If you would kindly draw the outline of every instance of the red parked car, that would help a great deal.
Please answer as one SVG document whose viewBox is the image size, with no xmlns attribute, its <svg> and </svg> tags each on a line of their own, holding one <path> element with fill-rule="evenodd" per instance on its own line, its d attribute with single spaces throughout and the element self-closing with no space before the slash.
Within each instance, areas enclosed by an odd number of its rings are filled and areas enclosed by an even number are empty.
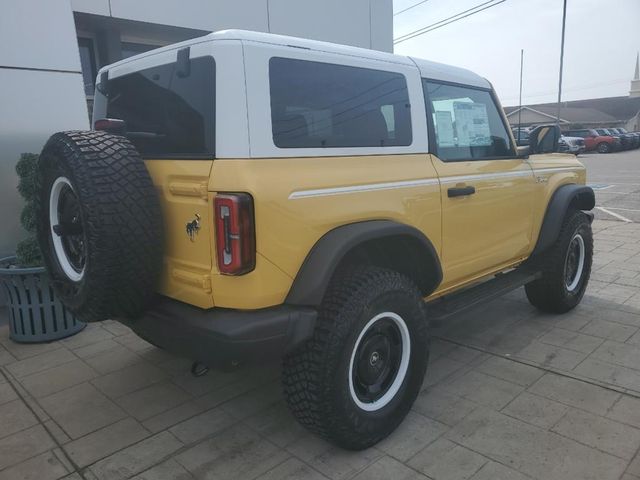
<svg viewBox="0 0 640 480">
<path fill-rule="evenodd" d="M 615 137 L 608 135 L 600 135 L 595 129 L 578 129 L 576 130 L 570 130 L 563 133 L 567 136 L 580 137 L 584 138 L 587 151 L 597 150 L 600 153 L 608 153 L 622 149 L 622 145 L 619 137 Z"/>
</svg>

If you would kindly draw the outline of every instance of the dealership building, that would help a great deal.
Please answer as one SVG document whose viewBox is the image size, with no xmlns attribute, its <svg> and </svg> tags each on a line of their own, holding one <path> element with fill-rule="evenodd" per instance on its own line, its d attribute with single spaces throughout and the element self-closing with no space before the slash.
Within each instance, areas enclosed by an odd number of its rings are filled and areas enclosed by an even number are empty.
<svg viewBox="0 0 640 480">
<path fill-rule="evenodd" d="M 393 48 L 392 0 L 190 0 L 186 2 L 175 0 L 6 0 L 1 3 L 0 28 L 0 109 L 0 217 L 2 224 L 0 231 L 0 257 L 13 253 L 17 242 L 24 234 L 19 222 L 22 203 L 16 191 L 17 179 L 14 168 L 21 152 L 38 153 L 49 136 L 56 131 L 89 128 L 91 107 L 97 70 L 102 66 L 161 46 L 204 35 L 212 31 L 235 28 L 297 36 L 391 52 Z"/>
</svg>

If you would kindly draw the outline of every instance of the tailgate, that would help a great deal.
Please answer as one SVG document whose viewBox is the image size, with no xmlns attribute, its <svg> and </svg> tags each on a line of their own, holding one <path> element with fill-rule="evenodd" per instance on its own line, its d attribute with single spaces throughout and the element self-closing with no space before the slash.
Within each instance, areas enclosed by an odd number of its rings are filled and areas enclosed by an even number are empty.
<svg viewBox="0 0 640 480">
<path fill-rule="evenodd" d="M 176 160 L 162 159 L 144 161 L 158 191 L 163 214 L 164 230 L 164 265 L 159 290 L 160 294 L 203 308 L 209 308 L 213 306 L 211 283 L 213 240 L 212 218 L 213 213 L 207 189 L 213 160 Z M 191 224 L 190 235 L 186 224 Z"/>
</svg>

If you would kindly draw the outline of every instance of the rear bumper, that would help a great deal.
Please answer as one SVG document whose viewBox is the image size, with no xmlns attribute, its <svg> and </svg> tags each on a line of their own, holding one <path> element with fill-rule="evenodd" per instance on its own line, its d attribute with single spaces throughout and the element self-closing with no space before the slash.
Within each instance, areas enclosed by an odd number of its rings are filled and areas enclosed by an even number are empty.
<svg viewBox="0 0 640 480">
<path fill-rule="evenodd" d="M 189 358 L 211 367 L 232 365 L 266 360 L 280 357 L 312 336 L 317 314 L 316 309 L 283 305 L 257 310 L 248 311 L 217 308 L 205 310 L 164 297 L 160 301 L 142 317 L 134 320 L 120 320 L 142 338 L 159 347 L 175 354 Z"/>
</svg>

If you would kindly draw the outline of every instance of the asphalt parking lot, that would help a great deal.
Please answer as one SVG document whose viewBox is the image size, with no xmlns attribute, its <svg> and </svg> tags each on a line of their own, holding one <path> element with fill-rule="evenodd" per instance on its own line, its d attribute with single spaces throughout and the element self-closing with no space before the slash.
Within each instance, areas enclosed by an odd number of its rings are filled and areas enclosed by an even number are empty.
<svg viewBox="0 0 640 480">
<path fill-rule="evenodd" d="M 640 222 L 640 151 L 636 150 L 606 154 L 591 153 L 583 154 L 578 158 L 588 167 L 588 181 L 595 189 L 597 201 L 596 218 L 607 220 L 616 220 Z"/>
<path fill-rule="evenodd" d="M 247 368 L 231 373 L 212 372 L 198 379 L 189 374 L 189 361 L 164 353 L 138 338 L 125 327 L 112 321 L 89 325 L 83 332 L 66 340 L 42 345 L 19 345 L 9 341 L 7 325 L 0 326 L 0 479 L 232 479 L 433 480 L 607 479 L 640 480 L 640 200 L 640 150 L 607 155 L 589 154 L 580 157 L 589 168 L 589 182 L 598 187 L 595 231 L 595 253 L 592 279 L 582 305 L 563 316 L 541 314 L 529 305 L 521 290 L 434 327 L 431 360 L 424 387 L 407 419 L 389 438 L 365 452 L 348 452 L 335 448 L 303 430 L 288 413 L 281 396 L 278 365 Z"/>
</svg>

